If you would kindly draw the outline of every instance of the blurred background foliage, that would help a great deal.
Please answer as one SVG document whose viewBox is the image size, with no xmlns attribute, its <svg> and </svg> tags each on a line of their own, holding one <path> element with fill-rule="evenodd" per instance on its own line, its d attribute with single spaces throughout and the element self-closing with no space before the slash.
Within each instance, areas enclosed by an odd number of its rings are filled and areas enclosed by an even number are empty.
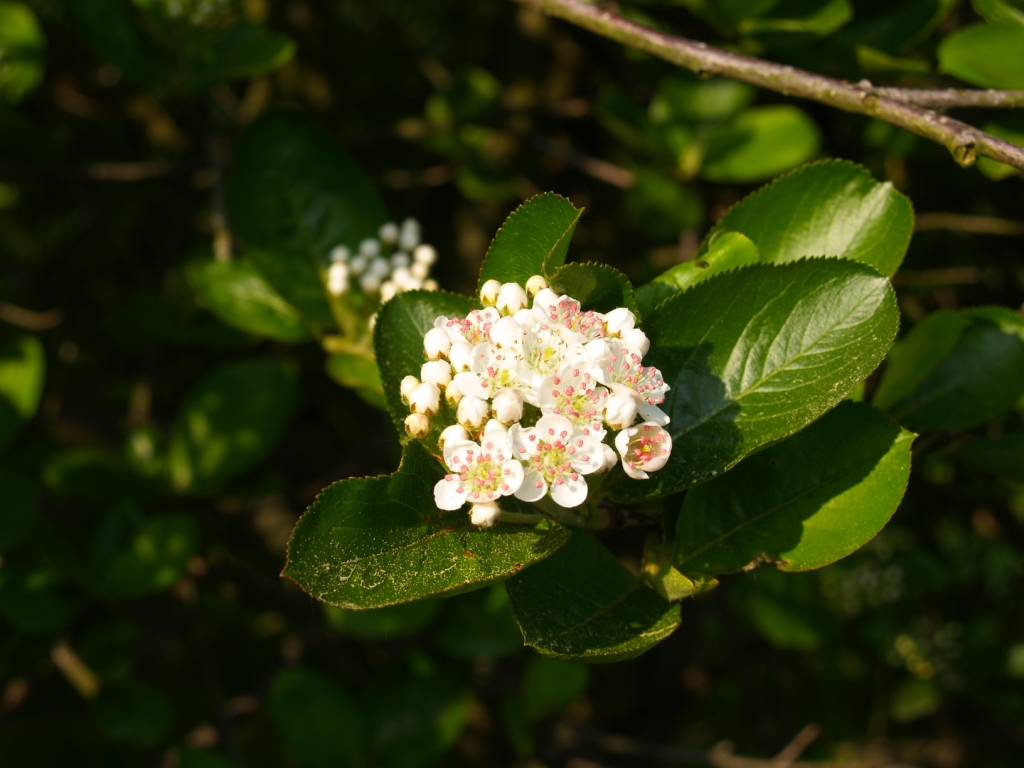
<svg viewBox="0 0 1024 768">
<path fill-rule="evenodd" d="M 878 122 L 682 71 L 502 0 L 1 0 L 0 22 L 0 763 L 12 766 L 532 766 L 707 764 L 709 748 L 727 738 L 739 753 L 770 757 L 810 722 L 823 728 L 809 759 L 872 759 L 943 768 L 1019 766 L 1024 740 L 1024 401 L 971 431 L 951 427 L 918 441 L 910 490 L 892 523 L 864 550 L 819 572 L 794 576 L 765 568 L 683 605 L 683 626 L 666 642 L 631 662 L 592 667 L 559 663 L 525 652 L 502 587 L 365 613 L 326 609 L 277 576 L 294 520 L 322 488 L 341 477 L 390 472 L 399 450 L 387 418 L 328 377 L 322 352 L 272 295 L 258 336 L 228 327 L 211 314 L 194 265 L 232 248 L 224 188 L 241 131 L 271 106 L 304 112 L 356 158 L 396 220 L 413 215 L 441 254 L 434 275 L 447 289 L 472 292 L 481 255 L 507 212 L 528 195 L 553 189 L 588 209 L 576 230 L 572 256 L 614 264 L 639 283 L 694 255 L 701 239 L 727 208 L 760 183 L 807 160 L 834 156 L 860 162 L 914 200 L 919 230 L 896 280 L 906 332 L 939 310 L 989 304 L 1018 307 L 1024 297 L 1024 225 L 1020 174 L 989 160 L 962 170 L 938 147 Z M 845 78 L 903 85 L 1024 88 L 1024 6 L 1016 0 L 763 0 L 637 0 L 620 12 L 657 28 Z M 1024 141 L 1022 112 L 961 111 L 964 118 L 1010 140 Z M 615 540 L 622 561 L 638 572 L 644 537 L 639 532 Z"/>
</svg>

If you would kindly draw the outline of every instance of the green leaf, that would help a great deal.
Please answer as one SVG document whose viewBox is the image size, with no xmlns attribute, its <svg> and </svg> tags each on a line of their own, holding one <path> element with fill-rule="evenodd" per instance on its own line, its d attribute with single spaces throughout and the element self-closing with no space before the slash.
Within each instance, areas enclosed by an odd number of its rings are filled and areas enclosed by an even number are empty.
<svg viewBox="0 0 1024 768">
<path fill-rule="evenodd" d="M 878 388 L 875 403 L 903 425 L 916 431 L 945 429 L 952 430 L 964 429 L 986 423 L 1011 408 L 1024 392 L 1024 318 L 1009 310 L 992 307 L 967 309 L 959 312 L 937 313 L 920 324 L 895 348 Z"/>
<path fill-rule="evenodd" d="M 972 0 L 972 4 L 977 12 L 987 21 L 993 24 L 1017 25 L 1024 30 L 1024 10 L 1004 0 Z"/>
<path fill-rule="evenodd" d="M 904 257 L 913 229 L 913 212 L 910 202 L 889 183 L 877 183 L 864 168 L 842 161 L 825 161 L 803 167 L 778 179 L 747 197 L 728 211 L 712 232 L 733 231 L 743 233 L 756 244 L 764 262 L 783 263 L 809 256 L 826 256 L 852 259 L 869 265 L 885 275 L 893 275 Z"/>
<path fill-rule="evenodd" d="M 148 86 L 155 86 L 166 80 L 170 71 L 169 63 L 160 54 L 138 23 L 128 2 L 124 0 L 68 0 L 74 29 L 102 60 L 116 66 L 127 78 Z"/>
<path fill-rule="evenodd" d="M 711 278 L 662 303 L 644 324 L 652 343 L 646 362 L 660 369 L 671 387 L 664 408 L 669 415 L 673 449 L 668 465 L 645 481 L 628 481 L 620 474 L 609 492 L 621 502 L 667 495 L 711 478 L 733 466 L 753 450 L 797 432 L 843 400 L 882 360 L 898 328 L 898 310 L 889 282 L 864 265 L 840 259 L 813 259 L 784 265 L 752 265 Z"/>
<path fill-rule="evenodd" d="M 512 611 L 507 592 L 502 584 L 496 584 L 488 588 L 457 596 L 446 601 L 444 616 L 433 634 L 438 647 L 454 659 L 495 658 L 516 654 L 523 646 L 523 639 Z"/>
<path fill-rule="evenodd" d="M 981 439 L 967 446 L 957 454 L 961 461 L 969 467 L 983 473 L 1005 477 L 1016 482 L 1024 483 L 1024 432 L 1017 431 L 998 438 Z"/>
<path fill-rule="evenodd" d="M 722 120 L 731 116 L 750 104 L 756 94 L 756 89 L 744 83 L 724 78 L 700 79 L 688 73 L 676 73 L 660 80 L 649 105 L 649 116 L 652 122 L 661 124 L 679 121 L 690 122 L 706 122 Z"/>
<path fill-rule="evenodd" d="M 229 362 L 207 374 L 187 396 L 177 416 L 169 444 L 168 458 L 171 484 L 180 492 L 200 494 L 212 492 L 229 480 L 251 469 L 272 451 L 288 424 L 299 394 L 298 370 L 294 362 L 283 357 L 260 357 Z"/>
<path fill-rule="evenodd" d="M 137 680 L 125 680 L 103 686 L 98 697 L 90 703 L 92 717 L 108 739 L 113 742 L 129 744 L 140 747 L 151 747 L 162 741 L 173 724 L 173 707 L 166 695 L 153 685 Z"/>
<path fill-rule="evenodd" d="M 530 722 L 561 712 L 585 693 L 590 681 L 590 669 L 585 665 L 565 662 L 541 656 L 534 656 L 528 660 L 519 697 L 525 719 Z"/>
<path fill-rule="evenodd" d="M 910 679 L 902 682 L 893 691 L 889 704 L 889 713 L 892 719 L 898 723 L 907 723 L 933 714 L 939 710 L 942 704 L 941 690 L 934 680 L 926 679 Z"/>
<path fill-rule="evenodd" d="M 823 639 L 820 632 L 800 614 L 779 602 L 760 594 L 754 594 L 745 605 L 746 612 L 758 633 L 776 648 L 808 652 L 816 650 L 821 646 Z"/>
<path fill-rule="evenodd" d="M 685 574 L 719 574 L 741 570 L 760 561 L 772 562 L 785 571 L 799 571 L 822 567 L 845 557 L 865 544 L 888 522 L 901 500 L 909 478 L 911 444 L 914 437 L 868 405 L 845 402 L 799 433 L 750 457 L 726 475 L 693 488 L 687 495 L 676 528 L 675 566 Z"/>
<path fill-rule="evenodd" d="M 610 266 L 588 262 L 568 264 L 555 271 L 549 281 L 553 290 L 571 296 L 579 301 L 583 309 L 601 312 L 608 312 L 619 307 L 625 307 L 639 315 L 636 299 L 631 283 L 625 275 Z"/>
<path fill-rule="evenodd" d="M 383 607 L 435 595 L 458 592 L 508 577 L 550 554 L 567 541 L 569 531 L 550 522 L 531 527 L 504 525 L 485 531 L 470 524 L 465 511 L 441 512 L 434 503 L 433 487 L 443 476 L 443 469 L 418 441 L 407 444 L 399 470 L 389 477 L 346 479 L 326 488 L 297 524 L 289 545 L 287 564 L 283 573 L 316 598 L 336 607 L 359 609 Z"/>
<path fill-rule="evenodd" d="M 427 331 L 433 328 L 437 316 L 465 317 L 473 307 L 473 301 L 466 297 L 437 291 L 411 291 L 398 294 L 381 307 L 374 332 L 375 350 L 387 408 L 399 432 L 404 434 L 404 421 L 409 412 L 400 395 L 400 382 L 407 374 L 419 377 L 421 367 L 424 362 L 423 339 Z"/>
<path fill-rule="evenodd" d="M 259 25 L 242 23 L 226 28 L 192 29 L 192 37 L 202 36 L 196 41 L 196 47 L 200 49 L 201 55 L 185 58 L 182 62 L 181 80 L 191 89 L 203 89 L 227 81 L 264 75 L 281 67 L 292 58 L 296 50 L 295 42 L 286 36 L 271 32 Z"/>
<path fill-rule="evenodd" d="M 526 643 L 545 655 L 566 661 L 609 662 L 638 656 L 671 634 L 679 624 L 679 607 L 665 601 L 636 578 L 589 533 L 576 530 L 567 544 L 552 557 L 505 583 L 511 602 Z"/>
<path fill-rule="evenodd" d="M 312 322 L 326 330 L 335 326 L 323 280 L 323 267 L 330 252 L 337 244 L 355 248 L 363 238 L 375 236 L 385 217 L 380 199 L 354 160 L 320 127 L 299 115 L 286 112 L 269 112 L 250 125 L 239 142 L 227 191 L 232 226 L 245 243 L 250 259 L 273 287 Z"/>
<path fill-rule="evenodd" d="M 223 322 L 241 331 L 287 343 L 294 343 L 309 339 L 311 334 L 298 310 L 282 298 L 251 263 L 243 260 L 217 261 L 196 261 L 187 269 L 190 282 L 200 302 Z"/>
<path fill-rule="evenodd" d="M 634 173 L 636 183 L 626 191 L 624 201 L 625 209 L 630 223 L 659 241 L 677 241 L 681 231 L 701 226 L 705 217 L 705 210 L 702 198 L 689 186 L 659 172 L 639 167 Z"/>
<path fill-rule="evenodd" d="M 328 375 L 335 381 L 343 386 L 354 389 L 359 396 L 368 403 L 382 410 L 387 410 L 381 375 L 374 358 L 370 357 L 342 352 L 333 354 L 328 357 L 325 364 Z M 422 336 L 420 346 L 422 351 Z"/>
<path fill-rule="evenodd" d="M 383 608 L 368 610 L 345 610 L 325 605 L 325 615 L 328 625 L 348 636 L 364 639 L 385 639 L 406 637 L 420 632 L 432 623 L 441 609 L 441 600 L 426 599 L 410 603 L 406 603 Z"/>
<path fill-rule="evenodd" d="M 107 599 L 128 599 L 165 590 L 179 580 L 187 564 L 199 548 L 199 531 L 194 519 L 186 514 L 167 513 L 150 518 L 137 533 L 126 550 L 118 553 L 109 563 L 102 574 L 92 586 L 92 593 Z"/>
<path fill-rule="evenodd" d="M 19 2 L 0 2 L 0 96 L 12 103 L 19 101 L 42 81 L 44 75 L 45 55 L 45 37 L 36 16 L 28 6 Z"/>
<path fill-rule="evenodd" d="M 308 668 L 296 667 L 278 672 L 271 685 L 267 703 L 269 717 L 285 745 L 297 755 L 302 764 L 315 768 L 341 768 L 365 764 L 361 757 L 364 747 L 362 716 L 360 709 L 349 695 L 328 677 Z"/>
<path fill-rule="evenodd" d="M 718 131 L 711 138 L 700 174 L 703 178 L 718 182 L 747 183 L 764 180 L 814 158 L 820 150 L 821 136 L 816 124 L 803 110 L 789 105 L 775 105 L 744 110 L 738 117 Z"/>
<path fill-rule="evenodd" d="M 784 0 L 772 4 L 772 9 L 765 15 L 752 15 L 739 22 L 738 29 L 740 33 L 757 37 L 765 44 L 775 47 L 786 47 L 803 44 L 817 38 L 826 37 L 839 29 L 853 18 L 853 8 L 848 0 L 819 0 L 810 4 L 805 0 Z"/>
<path fill-rule="evenodd" d="M 664 272 L 647 285 L 637 289 L 637 298 L 641 312 L 646 315 L 664 300 L 692 286 L 717 274 L 761 261 L 760 253 L 756 245 L 746 236 L 736 232 L 716 231 L 711 236 L 701 255 L 697 258 L 677 265 Z"/>
<path fill-rule="evenodd" d="M 34 480 L 24 473 L 7 466 L 0 466 L 0 486 L 3 490 L 3 511 L 0 515 L 0 556 L 25 541 L 39 517 L 38 504 L 39 491 Z"/>
<path fill-rule="evenodd" d="M 0 616 L 22 632 L 36 634 L 55 634 L 61 632 L 72 619 L 77 610 L 76 602 L 59 584 L 55 573 L 48 569 L 32 569 L 14 564 L 6 565 L 0 572 Z"/>
<path fill-rule="evenodd" d="M 563 264 L 576 225 L 584 209 L 574 207 L 570 201 L 554 193 L 543 193 L 527 200 L 508 216 L 489 247 L 480 272 L 478 288 L 491 278 L 503 283 L 516 282 L 523 286 L 532 275 L 550 275 Z"/>
<path fill-rule="evenodd" d="M 1024 89 L 1024 26 L 1013 24 L 990 24 L 979 22 L 959 29 L 944 39 L 938 49 L 939 66 L 941 71 L 977 86 L 999 89 Z"/>
<path fill-rule="evenodd" d="M 45 353 L 41 342 L 35 336 L 23 336 L 0 347 L 0 448 L 10 441 L 25 422 L 32 418 L 39 404 L 45 379 Z"/>
</svg>

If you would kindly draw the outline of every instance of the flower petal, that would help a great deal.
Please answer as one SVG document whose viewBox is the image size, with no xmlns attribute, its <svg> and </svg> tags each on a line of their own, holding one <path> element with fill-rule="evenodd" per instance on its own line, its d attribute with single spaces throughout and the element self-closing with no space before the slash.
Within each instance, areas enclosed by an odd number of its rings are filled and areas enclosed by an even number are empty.
<svg viewBox="0 0 1024 768">
<path fill-rule="evenodd" d="M 526 472 L 521 484 L 514 494 L 516 498 L 528 502 L 535 502 L 542 498 L 548 491 L 548 487 L 540 473 L 535 470 L 530 470 Z"/>
<path fill-rule="evenodd" d="M 553 500 L 562 507 L 570 508 L 578 506 L 585 501 L 588 493 L 588 487 L 586 481 L 581 478 L 573 480 L 571 476 L 565 476 L 551 486 L 550 493 Z"/>
<path fill-rule="evenodd" d="M 460 491 L 458 490 L 464 487 L 455 475 L 445 475 L 447 476 L 439 481 L 434 488 L 434 497 L 436 506 L 442 510 L 450 511 L 459 509 L 464 504 L 467 499 L 467 495 L 464 490 Z"/>
</svg>

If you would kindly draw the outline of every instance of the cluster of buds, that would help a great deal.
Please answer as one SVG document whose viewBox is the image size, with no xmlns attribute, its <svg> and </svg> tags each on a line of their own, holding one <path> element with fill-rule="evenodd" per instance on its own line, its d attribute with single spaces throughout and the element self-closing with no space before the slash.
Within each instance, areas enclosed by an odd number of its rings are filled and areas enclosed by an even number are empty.
<svg viewBox="0 0 1024 768">
<path fill-rule="evenodd" d="M 588 494 L 587 476 L 607 472 L 620 462 L 628 477 L 644 480 L 667 463 L 672 447 L 667 415 L 659 408 L 668 389 L 658 369 L 641 364 L 650 344 L 631 311 L 622 307 L 606 313 L 582 310 L 578 300 L 551 291 L 542 276 L 533 276 L 525 286 L 488 280 L 481 289 L 483 309 L 471 311 L 465 318 L 439 317 L 424 338 L 425 362 L 418 377 L 408 376 L 401 382 L 401 395 L 412 411 L 404 424 L 411 437 L 426 438 L 443 412 L 453 422 L 440 432 L 439 447 L 449 471 L 433 490 L 438 508 L 453 511 L 470 502 L 472 522 L 487 528 L 500 517 L 499 497 L 510 495 L 531 503 L 547 496 L 564 508 L 582 505 Z"/>
<path fill-rule="evenodd" d="M 367 238 L 360 242 L 354 255 L 347 246 L 340 245 L 331 250 L 327 278 L 328 291 L 337 298 L 345 294 L 354 286 L 367 295 L 378 294 L 381 305 L 398 293 L 418 289 L 437 290 L 438 283 L 429 277 L 430 269 L 438 256 L 431 245 L 421 243 L 421 229 L 417 220 L 409 218 L 400 225 L 390 221 L 380 227 L 377 238 Z"/>
</svg>

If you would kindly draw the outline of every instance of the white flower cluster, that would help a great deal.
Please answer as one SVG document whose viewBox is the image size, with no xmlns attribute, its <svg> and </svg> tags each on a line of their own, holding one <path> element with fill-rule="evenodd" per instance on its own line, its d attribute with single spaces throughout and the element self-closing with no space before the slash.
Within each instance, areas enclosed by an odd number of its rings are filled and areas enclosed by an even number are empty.
<svg viewBox="0 0 1024 768">
<path fill-rule="evenodd" d="M 398 293 L 418 289 L 437 290 L 438 283 L 429 277 L 430 269 L 438 255 L 432 246 L 421 243 L 421 230 L 419 222 L 409 217 L 400 226 L 391 221 L 381 226 L 377 238 L 366 238 L 359 245 L 354 256 L 348 247 L 340 245 L 331 250 L 327 279 L 328 290 L 333 296 L 340 297 L 348 292 L 354 281 L 364 294 L 379 294 L 381 305 Z"/>
<path fill-rule="evenodd" d="M 434 488 L 437 507 L 450 511 L 470 502 L 472 522 L 487 528 L 500 517 L 499 497 L 510 495 L 532 503 L 548 494 L 557 505 L 569 508 L 583 504 L 589 491 L 585 476 L 609 471 L 621 460 L 624 471 L 633 479 L 644 479 L 667 463 L 673 441 L 664 428 L 670 418 L 659 408 L 668 389 L 658 369 L 641 364 L 650 343 L 626 307 L 605 314 L 582 310 L 578 300 L 551 291 L 542 276 L 533 276 L 524 290 L 519 284 L 487 281 L 480 292 L 485 309 L 472 311 L 464 318 L 439 317 L 424 338 L 425 358 L 419 378 L 410 375 L 401 382 L 401 395 L 412 411 L 405 423 L 408 434 L 419 439 L 429 435 L 434 417 L 442 410 L 442 392 L 449 408 L 455 409 L 457 423 L 442 430 L 439 445 L 449 472 Z M 604 441 L 615 430 L 614 449 Z"/>
</svg>

